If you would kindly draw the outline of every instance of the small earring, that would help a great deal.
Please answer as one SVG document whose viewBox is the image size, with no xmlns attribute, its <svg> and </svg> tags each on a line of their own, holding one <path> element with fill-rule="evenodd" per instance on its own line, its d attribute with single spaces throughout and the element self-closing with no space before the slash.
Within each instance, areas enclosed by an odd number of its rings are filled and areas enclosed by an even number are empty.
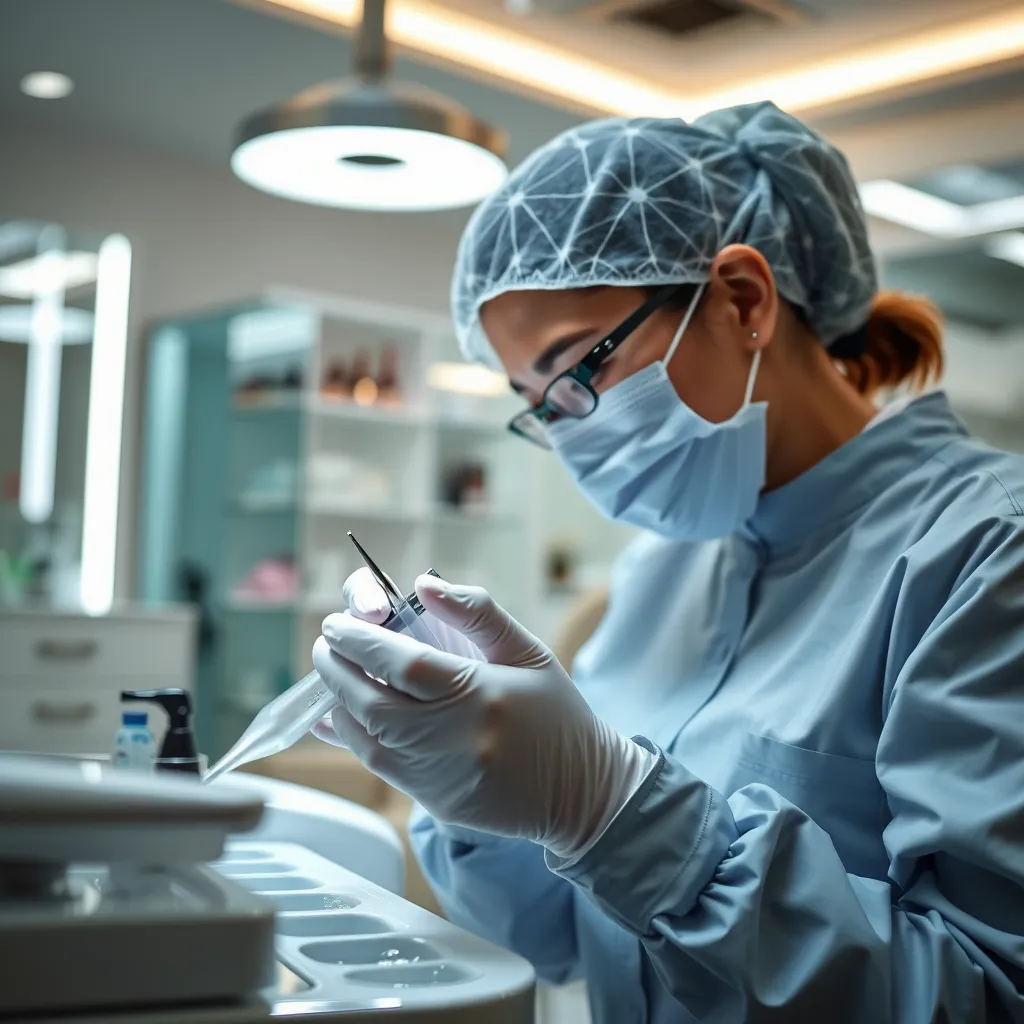
<svg viewBox="0 0 1024 1024">
<path fill-rule="evenodd" d="M 757 331 L 753 331 L 751 336 L 755 341 L 759 336 Z"/>
</svg>

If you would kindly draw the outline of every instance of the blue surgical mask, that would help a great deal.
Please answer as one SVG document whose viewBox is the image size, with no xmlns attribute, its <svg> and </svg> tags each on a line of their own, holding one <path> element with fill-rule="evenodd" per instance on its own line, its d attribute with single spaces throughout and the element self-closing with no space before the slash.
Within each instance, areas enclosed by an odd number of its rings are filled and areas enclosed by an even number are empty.
<svg viewBox="0 0 1024 1024">
<path fill-rule="evenodd" d="M 609 518 L 675 539 L 700 540 L 731 535 L 752 516 L 765 480 L 766 440 L 766 403 L 750 403 L 761 353 L 754 354 L 743 402 L 735 416 L 719 424 L 706 421 L 682 402 L 668 377 L 667 366 L 700 300 L 701 288 L 688 308 L 664 360 L 651 364 L 601 394 L 595 412 L 583 419 L 562 418 L 548 428 L 549 441 L 584 493 Z"/>
</svg>

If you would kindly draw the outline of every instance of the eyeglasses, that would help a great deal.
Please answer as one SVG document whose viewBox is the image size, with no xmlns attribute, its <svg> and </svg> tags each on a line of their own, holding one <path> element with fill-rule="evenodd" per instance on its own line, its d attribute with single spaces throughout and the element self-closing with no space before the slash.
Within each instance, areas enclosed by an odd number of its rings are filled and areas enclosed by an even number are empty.
<svg viewBox="0 0 1024 1024">
<path fill-rule="evenodd" d="M 688 290 L 694 289 L 695 285 L 675 283 L 660 288 L 628 317 L 598 343 L 575 365 L 557 376 L 548 385 L 539 404 L 519 413 L 508 422 L 508 430 L 542 448 L 550 450 L 552 446 L 547 436 L 547 426 L 563 417 L 582 419 L 592 414 L 598 405 L 599 397 L 591 382 L 600 367 L 630 335 L 654 313 L 671 299 Z"/>
</svg>

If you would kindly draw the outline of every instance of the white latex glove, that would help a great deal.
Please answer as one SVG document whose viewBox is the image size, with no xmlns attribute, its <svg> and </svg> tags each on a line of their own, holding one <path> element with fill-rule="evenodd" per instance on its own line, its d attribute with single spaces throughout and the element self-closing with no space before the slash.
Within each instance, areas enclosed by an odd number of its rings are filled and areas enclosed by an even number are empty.
<svg viewBox="0 0 1024 1024">
<path fill-rule="evenodd" d="M 538 842 L 563 859 L 577 858 L 601 833 L 654 765 L 656 757 L 597 718 L 550 651 L 493 602 L 481 588 L 449 585 L 428 575 L 417 578 L 416 590 L 427 611 L 477 645 L 486 662 L 443 652 L 366 622 L 349 613 L 329 616 L 313 652 L 313 662 L 324 682 L 336 693 L 342 705 L 331 714 L 338 738 L 374 773 L 415 799 L 439 821 Z M 353 612 L 370 613 L 352 594 Z"/>
<path fill-rule="evenodd" d="M 391 606 L 385 593 L 368 567 L 363 566 L 348 576 L 343 587 L 342 596 L 347 609 L 356 617 L 375 624 L 382 624 L 390 616 Z M 459 632 L 426 610 L 421 618 L 445 651 L 477 660 L 485 660 L 478 647 Z M 330 713 L 325 716 L 310 729 L 314 736 L 330 745 L 348 747 L 335 730 Z"/>
<path fill-rule="evenodd" d="M 384 591 L 366 566 L 359 568 L 346 579 L 343 589 L 343 598 L 347 607 L 354 616 L 375 624 L 383 623 L 390 614 L 391 607 Z M 457 630 L 427 610 L 421 618 L 439 642 L 443 650 L 479 660 L 486 660 L 478 647 Z"/>
</svg>

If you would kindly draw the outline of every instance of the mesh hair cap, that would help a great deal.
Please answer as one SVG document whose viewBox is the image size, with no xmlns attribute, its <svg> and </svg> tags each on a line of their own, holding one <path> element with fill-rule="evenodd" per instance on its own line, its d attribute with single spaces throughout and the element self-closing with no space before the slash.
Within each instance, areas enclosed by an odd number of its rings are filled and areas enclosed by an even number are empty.
<svg viewBox="0 0 1024 1024">
<path fill-rule="evenodd" d="M 780 294 L 801 310 L 826 347 L 856 332 L 866 321 L 878 285 L 864 215 L 846 157 L 808 127 L 768 102 L 713 111 L 689 124 L 679 119 L 602 119 L 565 132 L 535 152 L 474 213 L 462 237 L 452 283 L 452 310 L 458 338 L 465 358 L 501 368 L 478 320 L 484 302 L 507 291 L 605 286 L 645 286 L 706 281 L 713 258 L 728 242 L 744 242 L 760 250 L 772 269 Z"/>
</svg>

